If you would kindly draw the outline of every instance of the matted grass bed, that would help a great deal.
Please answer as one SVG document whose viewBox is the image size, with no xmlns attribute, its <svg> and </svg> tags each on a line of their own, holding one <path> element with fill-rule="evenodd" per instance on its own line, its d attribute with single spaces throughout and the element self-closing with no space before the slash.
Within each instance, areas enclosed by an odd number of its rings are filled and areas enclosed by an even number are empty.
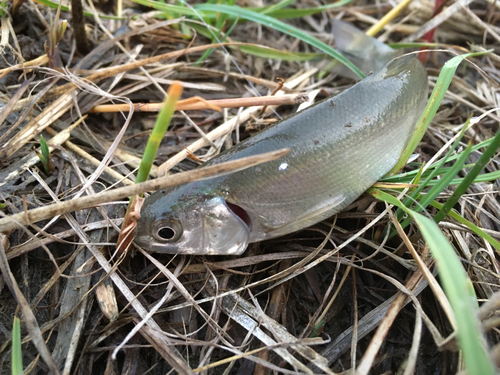
<svg viewBox="0 0 500 375">
<path fill-rule="evenodd" d="M 302 0 L 151 1 L 147 0 L 56 3 L 51 0 L 18 0 L 1 4 L 0 138 L 0 374 L 256 374 L 496 374 L 500 365 L 498 322 L 500 265 L 496 254 L 500 251 L 499 84 L 500 4 L 491 0 L 429 3 L 423 0 L 397 2 Z M 276 239 L 254 243 L 239 257 L 149 253 L 131 242 L 140 205 L 128 197 L 244 167 L 282 156 L 285 151 L 252 157 L 214 170 L 196 169 L 199 164 L 295 112 L 308 95 L 316 101 L 349 89 L 363 73 L 338 49 L 331 31 L 334 18 L 354 25 L 402 53 L 416 53 L 428 72 L 429 102 L 412 141 L 395 169 L 340 213 L 312 227 Z"/>
</svg>

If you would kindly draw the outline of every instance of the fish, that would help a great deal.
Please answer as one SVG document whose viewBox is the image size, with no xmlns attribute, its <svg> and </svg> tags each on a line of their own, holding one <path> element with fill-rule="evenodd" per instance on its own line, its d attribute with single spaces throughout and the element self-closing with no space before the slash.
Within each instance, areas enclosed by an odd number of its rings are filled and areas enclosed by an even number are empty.
<svg viewBox="0 0 500 375">
<path fill-rule="evenodd" d="M 199 167 L 208 166 L 269 151 L 289 148 L 290 152 L 282 158 L 226 175 L 160 190 L 145 199 L 137 225 L 135 243 L 150 252 L 177 254 L 241 255 L 250 243 L 271 239 L 301 230 L 326 219 L 343 210 L 378 180 L 390 171 L 397 161 L 410 139 L 427 101 L 428 83 L 426 70 L 416 57 L 409 55 L 391 61 L 382 68 L 336 96 L 330 97 L 280 121 L 221 153 Z"/>
</svg>

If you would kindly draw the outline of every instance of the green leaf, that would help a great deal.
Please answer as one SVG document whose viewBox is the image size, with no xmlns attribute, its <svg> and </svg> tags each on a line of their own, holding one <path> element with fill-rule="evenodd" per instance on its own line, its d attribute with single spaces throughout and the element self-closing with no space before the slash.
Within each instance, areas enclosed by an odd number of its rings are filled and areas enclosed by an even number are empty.
<svg viewBox="0 0 500 375">
<path fill-rule="evenodd" d="M 446 48 L 449 46 L 448 45 L 440 43 L 428 43 L 416 42 L 412 42 L 410 43 L 387 43 L 388 46 L 394 49 L 418 48 Z"/>
<path fill-rule="evenodd" d="M 265 14 L 271 17 L 281 19 L 293 19 L 316 14 L 327 10 L 336 8 L 344 6 L 353 1 L 351 0 L 342 0 L 332 4 L 331 4 L 314 8 L 288 8 L 265 10 L 261 10 L 258 8 L 249 8 L 249 9 L 260 13 Z M 273 7 L 271 6 L 269 9 Z"/>
<path fill-rule="evenodd" d="M 289 52 L 278 50 L 270 47 L 254 44 L 256 45 L 249 45 L 227 46 L 227 48 L 234 49 L 238 49 L 241 51 L 250 55 L 277 60 L 290 61 L 309 61 L 313 59 L 319 59 L 324 58 L 327 55 L 320 53 Z M 203 25 L 193 23 L 189 23 L 189 26 L 196 30 L 196 32 L 211 39 L 212 35 Z"/>
<path fill-rule="evenodd" d="M 159 1 L 141 0 L 132 0 L 133 2 L 152 8 L 165 12 L 169 15 L 174 14 L 181 16 L 190 16 L 198 19 L 199 12 L 191 8 L 185 6 L 181 6 L 164 3 Z M 201 14 L 202 17 L 207 20 L 208 19 L 215 20 L 216 16 L 216 12 L 212 12 L 209 14 Z M 48 0 L 42 0 L 45 1 L 50 1 Z"/>
<path fill-rule="evenodd" d="M 21 338 L 20 321 L 18 317 L 14 317 L 12 335 L 12 352 L 11 375 L 22 375 L 23 373 L 22 353 Z"/>
<path fill-rule="evenodd" d="M 396 173 L 403 168 L 409 158 L 417 147 L 436 113 L 447 90 L 458 66 L 465 58 L 482 55 L 492 52 L 490 50 L 485 52 L 471 53 L 455 57 L 449 60 L 442 69 L 430 98 L 428 103 L 418 123 L 415 131 L 409 143 L 397 163 L 387 175 L 391 175 Z"/>
<path fill-rule="evenodd" d="M 464 356 L 467 374 L 472 375 L 495 375 L 494 367 L 488 355 L 477 315 L 477 300 L 471 287 L 471 282 L 454 250 L 435 222 L 407 208 L 396 198 L 377 189 L 370 189 L 370 193 L 378 199 L 394 205 L 406 211 L 416 223 L 423 237 L 428 245 L 432 255 L 436 262 L 443 287 L 451 305 L 456 319 L 458 340 Z"/>
<path fill-rule="evenodd" d="M 270 6 L 263 7 L 265 8 L 263 10 L 262 7 L 260 13 L 268 15 L 274 11 L 276 11 L 286 7 L 287 6 L 293 3 L 296 0 L 282 0 L 278 3 Z M 259 11 L 258 9 L 250 9 L 252 10 Z"/>
<path fill-rule="evenodd" d="M 219 31 L 218 39 L 219 37 L 222 44 L 232 32 L 237 24 L 238 23 L 238 19 L 236 19 L 233 23 L 228 31 L 220 38 L 223 32 Z M 212 48 L 213 49 L 206 50 L 204 53 L 198 60 L 195 64 L 195 66 L 199 66 L 213 53 L 214 49 Z M 212 40 L 212 43 L 215 43 L 217 40 L 212 33 L 214 31 L 208 30 L 207 30 Z M 223 27 L 221 26 L 217 28 L 220 30 Z"/>
<path fill-rule="evenodd" d="M 363 73 L 353 64 L 341 54 L 337 51 L 309 34 L 290 25 L 284 23 L 271 17 L 246 9 L 234 6 L 202 4 L 195 7 L 197 10 L 218 12 L 225 13 L 255 22 L 282 32 L 286 34 L 299 39 L 315 47 L 341 62 L 345 65 L 361 78 L 364 78 Z"/>
<path fill-rule="evenodd" d="M 38 156 L 42 163 L 44 167 L 45 172 L 49 175 L 53 169 L 52 170 L 53 165 L 51 165 L 50 152 L 49 148 L 42 134 L 40 134 L 40 145 L 41 153 L 37 153 Z"/>
<path fill-rule="evenodd" d="M 454 211 L 452 210 L 447 214 L 453 219 L 462 224 L 468 228 L 473 232 L 482 238 L 487 241 L 496 249 L 499 254 L 500 252 L 500 242 L 495 239 L 478 227 Z M 433 200 L 430 205 L 440 210 L 443 208 L 443 205 Z"/>
<path fill-rule="evenodd" d="M 395 175 L 390 176 L 386 176 L 379 181 L 381 182 L 395 182 L 410 183 L 419 171 L 417 170 L 402 173 Z M 475 182 L 482 182 L 495 180 L 496 178 L 500 178 L 500 174 L 498 177 L 495 172 L 483 174 L 476 178 Z M 472 152 L 476 151 L 480 149 L 489 146 L 494 138 L 490 138 L 477 144 L 472 147 Z M 440 162 L 438 161 L 432 165 L 428 167 L 426 172 L 424 172 L 424 177 L 428 175 L 433 169 L 438 168 Z M 447 161 L 451 161 L 459 158 L 463 151 L 449 157 Z M 461 179 L 454 179 L 449 185 L 458 185 L 461 181 Z M 441 168 L 436 175 L 441 175 L 446 173 L 447 168 Z M 429 184 L 433 184 L 432 180 Z M 468 165 L 465 167 L 469 167 Z"/>
<path fill-rule="evenodd" d="M 461 195 L 465 193 L 468 188 L 475 180 L 478 175 L 491 160 L 500 146 L 500 131 L 498 131 L 490 144 L 482 154 L 474 166 L 462 181 L 456 189 L 453 194 L 445 204 L 441 210 L 437 213 L 434 219 L 438 222 L 442 220 L 458 201 Z"/>
<path fill-rule="evenodd" d="M 58 9 L 59 5 L 59 2 L 54 2 L 50 0 L 33 0 L 38 3 L 46 6 L 53 9 Z M 109 16 L 110 15 L 99 14 L 99 18 L 104 19 L 123 20 L 127 19 L 125 17 Z M 70 12 L 70 10 L 68 6 L 61 5 L 61 10 L 66 12 Z M 94 13 L 90 12 L 84 11 L 84 15 L 92 17 L 94 17 Z"/>
<path fill-rule="evenodd" d="M 138 183 L 147 181 L 153 163 L 158 149 L 171 121 L 173 114 L 175 111 L 176 104 L 182 93 L 182 85 L 175 81 L 170 87 L 168 91 L 168 96 L 165 101 L 163 106 L 158 115 L 155 125 L 149 138 L 142 158 L 135 182 Z"/>
<path fill-rule="evenodd" d="M 457 324 L 458 341 L 463 352 L 466 367 L 468 375 L 482 375 L 495 374 L 495 370 L 487 351 L 480 323 L 477 317 L 477 299 L 473 292 L 472 284 L 454 250 L 435 222 L 410 210 L 410 214 L 415 221 L 421 233 L 428 245 L 432 255 L 436 261 L 441 282 L 453 309 Z"/>
<path fill-rule="evenodd" d="M 40 142 L 41 152 L 44 157 L 48 160 L 50 156 L 50 153 L 49 148 L 42 134 L 40 134 Z"/>
<path fill-rule="evenodd" d="M 308 61 L 317 58 L 323 58 L 326 56 L 324 54 L 314 53 L 297 53 L 299 52 L 292 53 L 278 50 L 262 46 L 254 45 L 256 46 L 246 45 L 241 46 L 228 46 L 231 48 L 238 48 L 243 52 L 248 54 L 265 58 L 272 59 L 287 61 Z"/>
<path fill-rule="evenodd" d="M 200 4 L 195 7 L 196 11 L 201 11 L 199 16 L 204 17 L 204 13 L 212 12 L 219 13 L 224 13 L 261 24 L 265 26 L 270 27 L 288 35 L 299 39 L 313 46 L 342 63 L 354 72 L 358 77 L 364 78 L 364 74 L 353 64 L 340 53 L 331 47 L 305 32 L 266 15 L 240 7 L 215 4 Z M 151 0 L 132 0 L 135 2 L 163 11 L 167 11 L 174 6 Z M 195 11 L 190 9 L 191 15 L 197 15 Z"/>
<path fill-rule="evenodd" d="M 465 163 L 471 152 L 471 144 L 469 144 L 465 153 L 462 154 L 460 159 L 454 163 L 453 167 L 449 169 L 447 173 L 440 179 L 437 182 L 425 195 L 423 195 L 417 205 L 416 204 L 413 211 L 418 212 L 425 210 L 428 205 L 448 186 L 450 182 L 462 169 Z M 412 196 L 415 197 L 419 196 L 419 190 L 423 189 L 426 185 L 427 187 L 426 182 L 432 178 L 431 174 L 427 179 L 417 190 Z M 409 217 L 401 223 L 402 228 L 406 228 L 410 221 Z M 414 200 L 413 199 L 406 203 L 405 201 L 405 206 L 409 206 Z"/>
</svg>

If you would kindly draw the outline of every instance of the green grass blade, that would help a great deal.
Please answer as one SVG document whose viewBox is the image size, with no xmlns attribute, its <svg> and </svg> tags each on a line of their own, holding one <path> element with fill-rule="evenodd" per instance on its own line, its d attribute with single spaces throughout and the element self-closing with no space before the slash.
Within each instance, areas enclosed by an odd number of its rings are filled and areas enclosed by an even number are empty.
<svg viewBox="0 0 500 375">
<path fill-rule="evenodd" d="M 233 23 L 228 31 L 221 37 L 222 33 L 223 32 L 219 31 L 218 36 L 216 37 L 220 38 L 220 42 L 223 43 L 232 32 L 237 24 L 239 19 L 236 19 Z M 200 65 L 213 53 L 214 49 L 212 48 L 213 49 L 206 50 L 204 53 L 198 60 L 195 64 L 195 66 L 199 66 Z M 217 40 L 214 36 L 210 30 L 207 30 L 211 37 L 212 41 L 214 44 Z M 222 27 L 218 29 L 220 30 L 221 29 Z"/>
<path fill-rule="evenodd" d="M 474 179 L 472 183 L 486 182 L 490 182 L 500 178 L 500 171 L 496 171 L 494 172 L 489 172 L 481 174 Z M 415 178 L 416 173 L 412 173 L 408 172 L 410 173 L 399 175 L 397 179 L 387 178 L 381 179 L 380 182 L 389 182 L 408 183 L 412 183 L 414 176 Z M 458 185 L 463 182 L 464 178 L 456 178 L 451 180 L 449 184 L 450 186 L 454 185 Z M 439 169 L 437 175 L 444 175 L 450 168 L 448 167 Z M 431 180 L 426 186 L 433 186 L 440 181 L 438 180 Z M 469 164 L 464 166 L 464 168 L 472 168 L 475 164 Z M 429 170 L 424 173 L 424 177 L 428 176 Z M 417 172 L 416 170 L 412 172 Z"/>
<path fill-rule="evenodd" d="M 495 239 L 488 234 L 480 228 L 475 225 L 454 211 L 452 209 L 448 214 L 450 217 L 467 227 L 473 232 L 488 242 L 500 253 L 500 242 Z M 443 208 L 443 204 L 434 201 L 429 204 L 440 210 Z"/>
<path fill-rule="evenodd" d="M 267 15 L 263 14 L 247 9 L 234 6 L 211 4 L 202 4 L 194 6 L 194 10 L 188 7 L 182 7 L 151 0 L 132 0 L 137 3 L 146 6 L 171 14 L 172 12 L 187 16 L 198 17 L 198 14 L 206 20 L 211 19 L 215 19 L 217 13 L 225 13 L 231 16 L 227 19 L 235 19 L 238 17 L 264 25 L 273 28 L 286 34 L 297 38 L 317 48 L 345 65 L 361 78 L 364 78 L 364 74 L 353 64 L 340 53 L 334 49 L 305 32 L 286 24 Z M 343 0 L 339 2 L 322 7 L 311 9 L 312 14 L 328 9 L 345 5 L 352 0 Z M 304 13 L 305 9 L 279 9 L 270 14 L 280 18 L 287 18 L 274 12 L 291 11 L 298 11 L 302 12 L 300 16 L 308 15 Z M 259 8 L 262 12 L 265 9 Z"/>
<path fill-rule="evenodd" d="M 471 144 L 469 144 L 465 152 L 462 154 L 460 159 L 454 163 L 454 164 L 444 176 L 427 192 L 419 202 L 418 211 L 426 208 L 428 204 L 432 201 L 444 190 L 463 167 L 466 161 L 472 150 Z"/>
<path fill-rule="evenodd" d="M 410 171 L 391 176 L 386 176 L 379 181 L 383 182 L 403 182 L 410 183 L 418 172 L 418 170 Z M 480 142 L 472 147 L 472 152 L 473 152 L 490 145 L 493 139 L 493 138 Z M 495 172 L 491 172 L 491 178 L 483 179 L 476 179 L 475 182 L 480 182 L 491 181 L 495 179 L 500 177 L 495 174 Z M 440 162 L 438 161 L 432 165 L 427 168 L 425 175 L 427 175 L 434 169 L 438 167 Z M 458 159 L 463 151 L 462 151 L 458 153 L 449 157 L 447 161 L 449 162 Z M 447 168 L 442 168 L 442 170 L 438 171 L 437 175 L 441 175 L 446 173 Z M 461 179 L 454 179 L 451 184 L 458 185 L 461 181 Z M 488 176 L 487 172 L 486 174 L 480 175 L 479 178 L 482 176 Z M 431 184 L 434 182 L 430 182 Z"/>
<path fill-rule="evenodd" d="M 287 61 L 309 61 L 315 59 L 324 58 L 326 54 L 297 52 L 293 53 L 278 50 L 269 48 L 262 46 L 257 46 L 246 45 L 242 46 L 229 46 L 229 48 L 237 48 L 243 52 L 247 54 L 261 57 L 265 58 L 272 59 Z"/>
<path fill-rule="evenodd" d="M 283 8 L 293 2 L 292 0 L 286 0 L 274 5 L 261 7 L 240 8 L 275 18 L 284 19 L 292 19 L 315 14 L 328 10 L 344 6 L 353 0 L 341 0 L 333 4 L 312 8 L 302 8 L 298 9 L 294 8 Z M 133 0 L 134 2 L 176 15 L 177 16 L 181 15 L 194 17 L 198 18 L 196 12 L 188 7 L 185 7 L 177 5 L 167 4 L 160 1 L 138 0 Z M 216 19 L 216 11 L 212 12 L 204 12 L 203 18 L 207 21 Z M 235 19 L 238 17 L 228 13 L 228 19 Z M 199 9 L 200 5 L 194 5 L 194 9 Z M 36 0 L 39 1 L 51 1 L 49 0 Z"/>
<path fill-rule="evenodd" d="M 259 13 L 270 15 L 268 14 L 278 10 L 279 10 L 293 3 L 296 0 L 282 0 L 276 4 L 267 7 Z"/>
<path fill-rule="evenodd" d="M 438 212 L 434 218 L 437 223 L 442 220 L 458 201 L 461 195 L 465 193 L 468 188 L 474 181 L 479 174 L 490 161 L 500 146 L 500 131 L 498 131 L 490 144 L 483 153 L 475 164 L 470 171 L 458 186 L 453 194 L 445 204 L 442 209 Z"/>
<path fill-rule="evenodd" d="M 448 186 L 450 182 L 459 172 L 463 167 L 467 159 L 470 154 L 472 148 L 470 143 L 467 148 L 467 152 L 462 154 L 460 159 L 454 163 L 454 164 L 442 178 L 438 180 L 436 184 L 424 195 L 422 197 L 418 203 L 413 209 L 415 212 L 419 212 L 425 210 L 428 205 Z M 401 224 L 402 228 L 406 228 L 412 218 L 408 217 Z M 412 194 L 415 198 L 408 201 L 411 205 L 419 194 Z M 418 188 L 420 189 L 426 186 L 425 182 Z M 391 237 L 395 235 L 395 231 L 389 236 Z M 408 206 L 405 201 L 405 206 L 409 207 Z"/>
<path fill-rule="evenodd" d="M 426 241 L 438 267 L 440 279 L 447 296 L 453 309 L 457 324 L 458 341 L 463 352 L 467 374 L 472 375 L 491 375 L 495 374 L 494 366 L 489 357 L 480 325 L 477 315 L 477 299 L 474 294 L 472 284 L 454 250 L 435 222 L 410 210 L 410 214 L 415 221 L 421 233 Z"/>
<path fill-rule="evenodd" d="M 396 173 L 403 168 L 409 158 L 417 147 L 436 113 L 447 90 L 458 66 L 465 58 L 482 55 L 491 52 L 486 50 L 486 52 L 472 53 L 457 56 L 449 60 L 442 69 L 428 103 L 418 123 L 412 138 L 397 163 L 387 175 L 391 175 Z"/>
<path fill-rule="evenodd" d="M 14 318 L 12 334 L 12 356 L 11 371 L 12 375 L 22 375 L 23 373 L 22 353 L 21 338 L 20 322 L 19 318 L 15 317 Z"/>
<path fill-rule="evenodd" d="M 485 182 L 490 182 L 500 178 L 500 171 L 495 171 L 497 172 L 491 172 L 482 174 L 476 177 L 472 182 L 472 183 Z M 459 185 L 463 183 L 465 179 L 466 178 L 456 178 L 458 179 L 453 179 L 450 183 L 450 185 Z"/>
<path fill-rule="evenodd" d="M 42 163 L 42 164 L 47 175 L 50 175 L 52 172 L 54 167 L 50 158 L 50 151 L 46 141 L 45 140 L 42 134 L 40 134 L 40 148 L 41 152 L 40 153 L 36 152 L 37 155 Z"/>
<path fill-rule="evenodd" d="M 459 135 L 454 143 L 447 153 L 437 164 L 436 168 L 432 169 L 423 182 L 411 193 L 410 197 L 404 200 L 403 202 L 406 207 L 410 207 L 416 200 L 420 199 L 420 194 L 423 189 L 428 186 L 432 180 L 440 171 L 460 142 L 468 127 L 470 121 L 468 120 L 464 125 Z M 418 208 L 425 207 L 443 190 L 437 190 L 437 194 L 431 189 L 420 202 Z M 400 221 L 405 211 L 398 209 L 395 215 L 399 222 Z M 418 170 L 418 174 L 416 178 L 412 183 L 419 184 L 420 177 L 423 166 Z M 443 185 L 443 180 L 447 180 L 448 185 L 450 181 L 447 179 L 440 179 L 434 186 Z M 404 228 L 409 224 L 409 218 L 400 225 Z M 469 144 L 467 158 L 471 151 L 471 146 Z M 460 165 L 463 166 L 465 162 L 466 156 Z M 390 237 L 392 238 L 396 231 L 392 232 Z M 456 173 L 451 176 L 453 178 L 456 174 Z M 455 164 L 455 168 L 459 165 Z M 443 188 L 447 186 L 446 183 Z M 432 195 L 432 199 L 428 199 L 431 197 Z"/>
<path fill-rule="evenodd" d="M 243 52 L 252 55 L 265 58 L 287 61 L 309 61 L 313 59 L 318 59 L 325 58 L 326 55 L 321 53 L 290 52 L 278 50 L 265 46 L 255 44 L 257 45 L 249 45 L 227 46 L 227 48 L 234 49 L 238 49 Z M 189 27 L 192 27 L 198 33 L 210 39 L 212 35 L 207 29 L 207 28 L 201 25 L 193 23 L 189 23 Z"/>
<path fill-rule="evenodd" d="M 162 11 L 168 14 L 175 14 L 181 16 L 190 16 L 196 18 L 198 17 L 196 11 L 188 7 L 169 4 L 158 1 L 142 0 L 132 0 L 133 2 Z M 207 20 L 215 20 L 216 16 L 216 12 L 212 12 L 209 14 L 202 14 L 203 18 Z M 49 0 L 42 0 L 47 1 Z"/>
<path fill-rule="evenodd" d="M 407 208 L 395 197 L 376 189 L 370 189 L 370 193 L 378 199 L 394 205 L 403 209 L 413 218 L 426 242 L 437 265 L 441 282 L 451 305 L 456 319 L 458 340 L 463 353 L 468 375 L 495 375 L 494 367 L 488 355 L 477 316 L 477 301 L 470 281 L 454 250 L 435 222 Z"/>
<path fill-rule="evenodd" d="M 315 47 L 341 62 L 345 65 L 361 78 L 364 78 L 363 73 L 353 64 L 337 51 L 314 37 L 305 32 L 266 15 L 235 6 L 204 4 L 196 5 L 196 10 L 217 12 L 224 13 L 245 19 L 273 28 L 286 34 L 299 39 Z M 149 1 L 148 4 L 157 3 L 154 1 Z"/>
<path fill-rule="evenodd" d="M 175 82 L 169 87 L 168 96 L 157 118 L 155 125 L 147 143 L 136 178 L 136 183 L 147 181 L 150 171 L 157 153 L 157 151 L 170 123 L 174 112 L 176 104 L 182 93 L 182 84 Z"/>
<path fill-rule="evenodd" d="M 50 0 L 33 0 L 36 2 L 43 5 L 53 9 L 58 9 L 59 5 L 61 10 L 61 11 L 70 12 L 70 11 L 69 7 L 64 5 L 60 5 L 59 2 L 54 2 Z M 125 20 L 126 18 L 124 17 L 112 16 L 101 14 L 99 14 L 99 18 L 106 19 L 121 20 Z M 87 16 L 94 17 L 94 14 L 91 12 L 83 11 L 84 15 Z"/>
<path fill-rule="evenodd" d="M 313 15 L 327 10 L 344 6 L 353 1 L 351 0 L 342 0 L 332 4 L 331 4 L 314 8 L 288 8 L 278 9 L 272 10 L 268 12 L 267 10 L 261 11 L 257 8 L 249 8 L 249 10 L 253 10 L 262 14 L 265 14 L 271 17 L 281 19 L 292 19 L 307 16 Z"/>
<path fill-rule="evenodd" d="M 46 141 L 45 140 L 42 134 L 40 134 L 40 142 L 41 152 L 44 157 L 48 160 L 50 156 L 50 151 Z"/>
<path fill-rule="evenodd" d="M 454 150 L 457 148 L 467 129 L 470 122 L 470 119 L 466 121 L 466 122 L 462 128 L 460 133 L 456 140 L 445 156 L 441 160 L 437 162 L 437 167 L 432 170 L 421 185 L 413 192 L 411 196 L 415 199 L 420 193 L 430 182 L 436 176 L 439 171 L 449 159 Z M 467 158 L 472 151 L 472 147 L 470 143 L 466 150 L 467 151 Z M 462 158 L 464 159 L 462 164 L 462 167 L 465 163 L 466 158 Z M 409 203 L 408 205 L 406 201 L 405 204 L 409 208 Z M 434 198 L 428 201 L 428 202 L 432 201 Z"/>
<path fill-rule="evenodd" d="M 449 47 L 449 45 L 440 43 L 429 43 L 417 42 L 413 42 L 411 43 L 387 43 L 388 46 L 394 49 L 418 48 L 445 48 Z"/>
</svg>

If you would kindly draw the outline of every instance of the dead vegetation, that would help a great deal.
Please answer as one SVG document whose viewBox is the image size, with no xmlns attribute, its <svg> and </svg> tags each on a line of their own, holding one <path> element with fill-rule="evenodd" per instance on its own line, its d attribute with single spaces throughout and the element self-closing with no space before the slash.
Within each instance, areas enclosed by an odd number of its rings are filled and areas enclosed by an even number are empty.
<svg viewBox="0 0 500 375">
<path fill-rule="evenodd" d="M 201 97 L 189 111 L 176 113 L 149 176 L 194 169 L 198 164 L 187 158 L 191 154 L 204 161 L 279 118 L 295 112 L 297 99 L 316 88 L 333 95 L 351 86 L 353 81 L 333 74 L 317 75 L 327 62 L 323 55 L 307 61 L 288 61 L 266 58 L 243 47 L 263 46 L 292 54 L 318 52 L 304 42 L 255 23 L 240 20 L 222 46 L 197 32 L 203 23 L 179 16 L 164 19 L 163 14 L 133 3 L 115 4 L 118 9 L 125 5 L 124 20 L 84 16 L 91 52 L 83 54 L 70 28 L 63 30 L 55 9 L 27 0 L 13 15 L 2 17 L 2 49 L 0 133 L 0 199 L 3 216 L 12 216 L 27 226 L 12 225 L 0 240 L 0 374 L 10 374 L 13 316 L 22 318 L 23 360 L 25 372 L 73 374 L 266 373 L 340 373 L 355 369 L 360 374 L 398 373 L 403 374 L 459 373 L 464 368 L 454 335 L 453 313 L 435 277 L 436 266 L 414 225 L 387 241 L 384 230 L 394 218 L 390 209 L 367 195 L 360 198 L 344 212 L 312 228 L 277 240 L 254 244 L 241 257 L 158 255 L 137 248 L 118 256 L 115 246 L 129 192 L 109 197 L 97 208 L 75 205 L 81 199 L 132 184 L 156 114 L 139 109 L 145 105 L 161 102 L 170 83 L 180 81 L 184 88 L 183 98 Z M 443 64 L 455 53 L 493 49 L 491 53 L 461 65 L 432 124 L 419 147 L 419 162 L 427 162 L 444 150 L 470 115 L 485 116 L 467 130 L 461 146 L 491 139 L 498 130 L 498 106 L 500 10 L 497 1 L 448 1 L 434 18 L 434 3 L 414 0 L 379 32 L 379 39 L 386 42 L 416 42 L 434 28 L 439 50 L 428 52 L 427 67 L 431 89 Z M 449 217 L 439 224 L 462 261 L 482 306 L 480 312 L 493 362 L 499 364 L 497 320 L 499 266 L 493 245 Z M 333 46 L 329 20 L 339 17 L 364 29 L 370 28 L 392 9 L 392 2 L 359 2 L 286 21 Z M 499 181 L 473 183 L 455 207 L 458 213 L 496 239 L 500 239 Z M 48 140 L 54 170 L 46 173 L 35 150 L 40 148 L 40 133 Z M 103 13 L 114 7 L 106 2 L 84 3 L 85 11 Z M 296 0 L 292 8 L 314 8 L 329 2 Z M 45 216 L 33 220 L 27 210 L 46 206 Z M 497 157 L 484 168 L 489 174 L 499 170 Z M 50 211 L 49 204 L 65 201 L 66 210 Z M 238 108 L 215 111 L 220 103 L 234 102 Z M 236 2 L 241 6 L 273 5 L 250 0 Z M 272 94 L 278 87 L 282 90 L 269 100 L 253 98 Z M 469 164 L 479 159 L 481 149 L 470 154 Z M 119 109 L 113 113 L 98 109 L 114 104 Z M 441 200 L 454 191 L 452 185 L 440 195 Z M 198 59 L 211 48 L 213 52 L 198 64 Z M 60 19 L 71 17 L 62 10 Z M 279 78 L 286 79 L 281 89 Z"/>
</svg>

